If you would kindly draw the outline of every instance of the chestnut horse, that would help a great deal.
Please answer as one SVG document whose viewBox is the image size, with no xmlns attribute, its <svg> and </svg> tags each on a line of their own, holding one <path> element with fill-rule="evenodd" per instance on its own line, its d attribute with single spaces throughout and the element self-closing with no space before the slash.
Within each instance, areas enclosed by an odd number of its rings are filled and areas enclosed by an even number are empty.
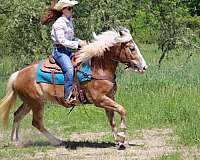
<svg viewBox="0 0 200 160">
<path fill-rule="evenodd" d="M 127 127 L 125 119 L 126 117 L 125 107 L 114 101 L 114 96 L 117 88 L 115 79 L 116 73 L 116 69 L 119 63 L 122 63 L 140 73 L 144 73 L 146 71 L 147 67 L 146 63 L 139 50 L 130 33 L 126 28 L 118 32 L 113 30 L 104 32 L 98 36 L 94 36 L 94 40 L 89 44 L 83 47 L 77 57 L 77 63 L 84 62 L 90 60 L 92 71 L 92 76 L 98 78 L 87 81 L 80 84 L 80 88 L 84 91 L 89 102 L 94 104 L 96 106 L 105 109 L 105 111 L 112 129 L 113 135 L 117 143 L 119 148 L 125 148 L 125 138 Z M 9 112 L 13 105 L 15 104 L 17 95 L 22 101 L 21 105 L 14 114 L 13 127 L 12 126 L 11 140 L 16 142 L 19 141 L 19 137 L 18 132 L 21 120 L 32 110 L 33 116 L 32 125 L 40 131 L 44 136 L 48 138 L 49 142 L 54 145 L 60 145 L 65 142 L 55 137 L 46 130 L 43 124 L 44 103 L 47 101 L 51 101 L 70 108 L 72 106 L 63 103 L 63 95 L 64 89 L 63 85 L 55 85 L 43 83 L 36 83 L 36 69 L 38 65 L 38 61 L 11 75 L 8 82 L 6 95 L 0 102 L 0 117 L 3 121 L 5 125 L 9 116 Z M 120 129 L 117 130 L 114 118 L 114 112 L 118 112 L 121 117 Z M 56 88 L 57 96 L 53 95 Z M 99 79 L 98 77 L 104 77 Z"/>
</svg>

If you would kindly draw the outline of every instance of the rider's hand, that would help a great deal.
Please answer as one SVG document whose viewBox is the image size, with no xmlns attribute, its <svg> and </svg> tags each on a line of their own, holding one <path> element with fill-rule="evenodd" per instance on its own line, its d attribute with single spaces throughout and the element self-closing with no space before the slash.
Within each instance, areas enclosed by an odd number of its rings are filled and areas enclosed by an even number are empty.
<svg viewBox="0 0 200 160">
<path fill-rule="evenodd" d="M 80 40 L 79 43 L 79 47 L 83 47 L 83 46 L 87 45 L 87 41 L 83 40 Z"/>
</svg>

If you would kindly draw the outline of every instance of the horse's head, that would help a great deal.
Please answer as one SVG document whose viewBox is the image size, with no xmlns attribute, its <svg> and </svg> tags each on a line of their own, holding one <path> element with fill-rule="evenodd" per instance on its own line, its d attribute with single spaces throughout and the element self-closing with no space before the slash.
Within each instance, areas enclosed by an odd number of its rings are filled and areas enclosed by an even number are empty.
<svg viewBox="0 0 200 160">
<path fill-rule="evenodd" d="M 120 50 L 117 54 L 119 55 L 116 55 L 118 61 L 125 64 L 129 67 L 133 68 L 136 71 L 142 73 L 146 71 L 147 69 L 147 65 L 138 47 L 132 38 L 131 34 L 130 33 L 127 29 L 119 30 L 120 36 L 116 37 L 116 41 L 119 49 Z"/>
<path fill-rule="evenodd" d="M 117 32 L 115 30 L 103 32 L 102 34 L 98 35 L 94 35 L 94 40 L 89 44 L 83 47 L 80 52 L 76 57 L 77 57 L 77 63 L 83 62 L 88 60 L 92 58 L 93 57 L 99 57 L 103 56 L 109 59 L 119 62 L 123 63 L 134 69 L 134 70 L 139 72 L 142 73 L 147 69 L 147 66 L 145 61 L 132 37 L 128 29 L 124 29 Z"/>
</svg>

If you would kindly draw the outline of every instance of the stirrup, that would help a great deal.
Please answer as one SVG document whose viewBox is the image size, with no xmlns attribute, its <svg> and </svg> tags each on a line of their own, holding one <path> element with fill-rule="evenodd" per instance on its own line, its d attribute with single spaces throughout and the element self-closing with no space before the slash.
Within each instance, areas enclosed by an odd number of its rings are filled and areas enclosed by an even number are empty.
<svg viewBox="0 0 200 160">
<path fill-rule="evenodd" d="M 76 103 L 76 99 L 77 101 L 76 97 L 72 97 L 74 98 L 70 98 L 68 102 L 68 103 L 72 104 L 71 103 L 73 104 Z"/>
<path fill-rule="evenodd" d="M 75 103 L 77 99 L 75 95 L 74 97 L 72 92 L 71 91 L 68 97 L 68 98 L 65 99 L 65 102 L 70 103 Z"/>
</svg>

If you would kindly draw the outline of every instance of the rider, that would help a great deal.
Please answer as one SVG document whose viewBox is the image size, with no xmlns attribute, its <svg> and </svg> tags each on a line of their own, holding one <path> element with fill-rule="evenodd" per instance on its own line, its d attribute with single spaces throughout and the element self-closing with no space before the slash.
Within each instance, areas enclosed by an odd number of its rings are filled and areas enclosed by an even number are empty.
<svg viewBox="0 0 200 160">
<path fill-rule="evenodd" d="M 73 11 L 73 6 L 77 4 L 78 4 L 78 2 L 74 0 L 73 1 L 69 0 L 59 0 L 55 5 L 53 9 L 60 13 L 61 16 L 56 20 L 52 26 L 51 37 L 53 41 L 54 47 L 52 54 L 57 63 L 59 64 L 63 72 L 64 76 L 64 97 L 67 102 L 69 102 L 72 93 L 73 81 L 74 70 L 71 61 L 72 54 L 72 49 L 78 49 L 78 47 L 81 47 L 87 44 L 86 41 L 84 41 L 74 37 L 73 24 L 73 17 L 72 19 Z"/>
</svg>

